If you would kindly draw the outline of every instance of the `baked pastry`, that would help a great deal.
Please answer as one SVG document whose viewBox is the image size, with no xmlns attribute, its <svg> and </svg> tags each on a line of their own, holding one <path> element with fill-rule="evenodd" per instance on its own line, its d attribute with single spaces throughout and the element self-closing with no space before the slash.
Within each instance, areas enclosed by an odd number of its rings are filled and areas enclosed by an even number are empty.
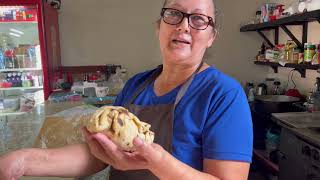
<svg viewBox="0 0 320 180">
<path fill-rule="evenodd" d="M 133 138 L 137 137 L 141 138 L 145 142 L 151 144 L 154 139 L 154 133 L 150 129 L 151 125 L 147 123 L 141 121 L 134 115 L 124 108 L 119 106 L 105 106 L 98 109 L 93 115 L 86 125 L 89 132 L 94 133 L 101 133 L 105 134 L 110 137 L 113 142 L 114 142 L 126 151 L 134 151 L 133 142 Z"/>
</svg>

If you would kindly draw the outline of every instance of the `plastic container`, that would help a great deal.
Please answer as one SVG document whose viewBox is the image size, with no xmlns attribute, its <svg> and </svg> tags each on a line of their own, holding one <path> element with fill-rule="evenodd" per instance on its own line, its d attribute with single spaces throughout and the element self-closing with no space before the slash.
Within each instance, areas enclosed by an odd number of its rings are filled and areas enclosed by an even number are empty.
<svg viewBox="0 0 320 180">
<path fill-rule="evenodd" d="M 25 55 L 16 55 L 17 63 L 17 68 L 25 68 L 26 67 L 26 63 L 25 65 L 27 56 Z"/>
<path fill-rule="evenodd" d="M 20 101 L 19 101 L 20 99 L 16 97 L 8 97 L 10 98 L 0 99 L 0 112 L 5 113 L 9 113 L 17 111 L 19 108 Z"/>
</svg>

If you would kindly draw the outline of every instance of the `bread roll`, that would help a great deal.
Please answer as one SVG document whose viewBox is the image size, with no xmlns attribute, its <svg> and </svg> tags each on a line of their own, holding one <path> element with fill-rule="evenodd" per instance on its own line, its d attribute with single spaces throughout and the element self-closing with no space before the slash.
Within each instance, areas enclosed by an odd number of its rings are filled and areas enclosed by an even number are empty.
<svg viewBox="0 0 320 180">
<path fill-rule="evenodd" d="M 114 142 L 126 151 L 134 151 L 133 142 L 133 138 L 137 137 L 141 138 L 145 142 L 151 144 L 154 139 L 154 133 L 150 129 L 151 125 L 147 123 L 141 121 L 134 115 L 124 108 L 119 106 L 104 106 L 96 111 L 86 125 L 89 132 L 94 133 L 103 133 L 110 137 L 113 142 Z"/>
</svg>

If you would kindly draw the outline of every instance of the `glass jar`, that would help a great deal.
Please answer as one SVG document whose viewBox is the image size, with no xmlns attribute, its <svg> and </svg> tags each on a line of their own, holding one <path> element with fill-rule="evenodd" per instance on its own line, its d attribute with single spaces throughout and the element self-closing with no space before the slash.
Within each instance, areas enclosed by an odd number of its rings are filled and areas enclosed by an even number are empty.
<svg viewBox="0 0 320 180">
<path fill-rule="evenodd" d="M 311 63 L 316 52 L 316 46 L 310 43 L 306 43 L 304 46 L 304 62 L 307 64 L 311 64 Z"/>
</svg>

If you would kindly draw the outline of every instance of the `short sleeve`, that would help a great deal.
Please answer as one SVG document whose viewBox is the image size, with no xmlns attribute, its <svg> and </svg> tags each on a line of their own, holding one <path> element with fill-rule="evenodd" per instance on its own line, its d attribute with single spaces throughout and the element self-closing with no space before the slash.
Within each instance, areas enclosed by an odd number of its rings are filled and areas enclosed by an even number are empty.
<svg viewBox="0 0 320 180">
<path fill-rule="evenodd" d="M 225 160 L 236 161 L 251 162 L 252 156 L 253 137 L 252 126 L 252 122 L 250 109 L 245 95 L 240 85 L 239 87 L 231 90 L 227 92 L 223 95 L 215 102 L 211 109 L 204 127 L 202 139 L 203 145 L 203 155 L 205 159 Z"/>
<path fill-rule="evenodd" d="M 127 97 L 127 93 L 131 87 L 132 86 L 133 78 L 132 78 L 128 80 L 123 88 L 117 96 L 114 103 L 112 104 L 115 106 L 122 106 L 127 102 L 125 102 L 127 98 L 125 97 Z"/>
<path fill-rule="evenodd" d="M 147 77 L 154 71 L 152 70 L 150 71 L 146 71 L 142 73 L 137 74 L 130 78 L 125 84 L 125 85 L 121 91 L 117 96 L 115 102 L 112 104 L 115 106 L 121 106 L 125 105 L 130 98 L 133 94 L 131 93 L 135 92 L 136 88 L 140 86 L 140 84 L 144 82 Z"/>
<path fill-rule="evenodd" d="M 113 106 L 121 106 L 123 101 L 124 94 L 124 90 L 122 90 L 117 96 L 113 104 Z"/>
</svg>

